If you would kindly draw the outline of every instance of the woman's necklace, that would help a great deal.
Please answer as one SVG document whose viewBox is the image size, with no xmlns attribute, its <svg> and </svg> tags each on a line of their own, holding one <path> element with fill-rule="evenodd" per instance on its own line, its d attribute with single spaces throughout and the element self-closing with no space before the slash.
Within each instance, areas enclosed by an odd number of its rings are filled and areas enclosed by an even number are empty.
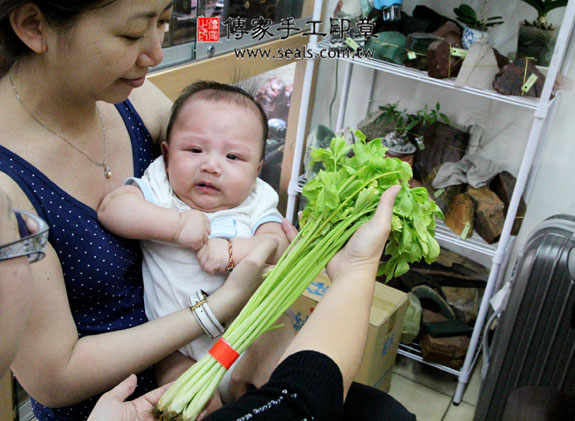
<svg viewBox="0 0 575 421">
<path fill-rule="evenodd" d="M 94 160 L 84 152 L 63 136 L 54 130 L 47 126 L 35 116 L 30 111 L 22 101 L 13 81 L 11 70 L 9 73 L 9 79 L 16 98 L 28 114 L 41 126 L 64 141 L 70 146 L 85 157 L 95 165 L 103 167 L 104 171 L 104 176 L 108 179 L 110 179 L 112 175 L 111 169 L 107 162 L 107 146 L 106 129 L 104 125 L 102 115 L 97 104 L 96 107 L 99 119 L 103 137 L 103 161 L 97 161 Z"/>
</svg>

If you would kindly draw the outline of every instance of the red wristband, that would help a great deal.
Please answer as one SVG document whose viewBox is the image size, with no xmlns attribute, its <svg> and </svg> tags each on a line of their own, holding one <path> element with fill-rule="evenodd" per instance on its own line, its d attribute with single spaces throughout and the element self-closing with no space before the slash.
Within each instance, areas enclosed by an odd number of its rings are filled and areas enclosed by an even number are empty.
<svg viewBox="0 0 575 421">
<path fill-rule="evenodd" d="M 232 348 L 227 342 L 224 338 L 220 338 L 212 347 L 209 351 L 209 354 L 217 361 L 227 370 L 235 361 L 239 357 L 239 353 Z"/>
</svg>

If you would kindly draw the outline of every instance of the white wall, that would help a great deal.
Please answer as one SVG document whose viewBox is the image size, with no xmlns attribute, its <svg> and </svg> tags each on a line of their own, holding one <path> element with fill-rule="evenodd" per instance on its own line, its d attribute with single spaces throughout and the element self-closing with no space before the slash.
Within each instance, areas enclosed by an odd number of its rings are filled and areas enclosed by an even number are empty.
<svg viewBox="0 0 575 421">
<path fill-rule="evenodd" d="M 464 128 L 472 124 L 480 125 L 484 132 L 479 146 L 480 152 L 517 176 L 520 160 L 531 128 L 532 112 L 470 95 L 354 66 L 344 127 L 355 129 L 358 122 L 365 117 L 367 110 L 378 110 L 376 106 L 399 101 L 400 106 L 411 111 L 440 102 L 442 111 L 449 116 L 454 125 Z M 537 223 L 546 217 L 558 213 L 575 214 L 575 175 L 572 169 L 575 153 L 575 91 L 562 92 L 558 99 L 555 116 L 548 131 L 548 138 L 539 156 L 540 164 L 532 180 L 532 190 L 524 223 L 516 242 L 516 250 L 522 246 L 528 234 Z M 311 127 L 321 124 L 335 128 L 346 63 L 325 59 L 319 62 L 319 74 L 311 123 Z M 506 23 L 490 32 L 490 41 L 502 54 L 512 54 L 516 49 L 518 23 L 525 19 L 534 20 L 536 16 L 534 9 L 519 1 L 498 1 L 490 0 L 488 16 L 501 15 Z M 453 17 L 452 8 L 460 2 L 439 0 L 404 1 L 404 10 L 411 15 L 414 4 L 424 4 L 445 15 Z M 548 19 L 557 25 L 561 22 L 564 9 L 557 9 L 549 14 Z M 327 2 L 324 22 L 328 22 L 336 2 L 331 0 Z M 575 63 L 571 64 L 566 76 L 575 81 Z M 467 2 L 477 9 L 479 1 Z M 336 98 L 330 113 L 330 105 L 335 94 Z M 372 82 L 375 74 L 375 83 L 372 91 Z"/>
</svg>

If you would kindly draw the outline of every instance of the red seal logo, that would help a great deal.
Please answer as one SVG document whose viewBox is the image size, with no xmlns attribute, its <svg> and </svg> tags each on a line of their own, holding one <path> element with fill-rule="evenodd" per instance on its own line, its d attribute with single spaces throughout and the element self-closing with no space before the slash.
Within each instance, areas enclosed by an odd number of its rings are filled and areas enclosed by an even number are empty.
<svg viewBox="0 0 575 421">
<path fill-rule="evenodd" d="M 220 38 L 220 19 L 217 15 L 216 17 L 197 17 L 197 42 L 218 42 Z"/>
</svg>

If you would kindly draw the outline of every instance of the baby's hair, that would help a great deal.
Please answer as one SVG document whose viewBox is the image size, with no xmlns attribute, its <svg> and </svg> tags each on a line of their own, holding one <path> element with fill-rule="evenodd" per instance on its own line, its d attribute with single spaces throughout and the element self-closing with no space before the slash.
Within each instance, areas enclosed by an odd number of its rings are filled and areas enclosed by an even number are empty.
<svg viewBox="0 0 575 421">
<path fill-rule="evenodd" d="M 262 160 L 265 153 L 266 142 L 268 135 L 268 119 L 261 105 L 255 100 L 253 96 L 240 87 L 213 81 L 200 81 L 192 84 L 185 88 L 173 104 L 167 130 L 166 138 L 169 143 L 173 125 L 179 114 L 182 108 L 191 98 L 217 102 L 226 102 L 250 108 L 259 115 L 261 122 L 263 134 L 262 143 Z"/>
</svg>

